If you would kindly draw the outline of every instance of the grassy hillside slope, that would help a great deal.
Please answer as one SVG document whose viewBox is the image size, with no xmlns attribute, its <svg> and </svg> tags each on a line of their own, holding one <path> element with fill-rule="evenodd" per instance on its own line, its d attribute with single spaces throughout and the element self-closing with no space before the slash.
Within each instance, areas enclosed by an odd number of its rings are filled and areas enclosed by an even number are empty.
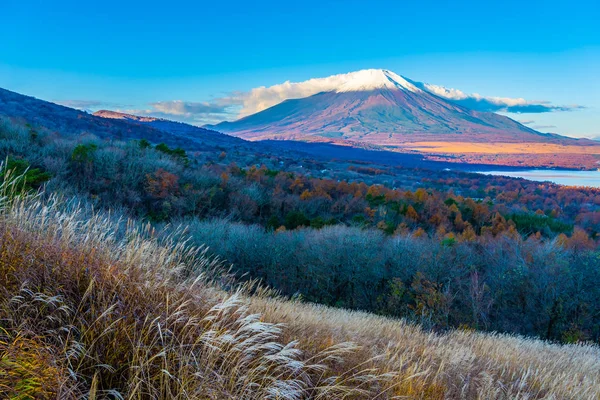
<svg viewBox="0 0 600 400">
<path fill-rule="evenodd" d="M 21 199 L 10 195 L 11 189 L 4 184 L 0 217 L 0 390 L 10 398 L 25 398 L 232 399 L 317 399 L 456 398 L 477 399 L 598 398 L 600 394 L 600 349 L 594 345 L 559 345 L 514 336 L 483 334 L 461 329 L 445 334 L 430 333 L 403 321 L 284 300 L 266 291 L 237 286 L 220 269 L 219 261 L 207 258 L 203 248 L 191 248 L 184 242 L 157 239 L 152 228 L 105 213 L 97 213 L 82 203 L 61 201 L 58 197 Z"/>
</svg>

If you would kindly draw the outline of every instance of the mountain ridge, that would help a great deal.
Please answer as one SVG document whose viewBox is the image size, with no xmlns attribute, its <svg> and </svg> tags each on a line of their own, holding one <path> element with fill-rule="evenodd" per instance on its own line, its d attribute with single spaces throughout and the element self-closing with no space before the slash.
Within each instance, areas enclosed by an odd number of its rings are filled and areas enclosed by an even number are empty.
<svg viewBox="0 0 600 400">
<path fill-rule="evenodd" d="M 202 139 L 207 140 L 211 139 L 218 142 L 222 142 L 232 144 L 241 144 L 242 142 L 240 138 L 232 136 L 213 130 L 181 122 L 160 118 L 148 116 L 140 116 L 116 111 L 104 110 L 98 110 L 92 114 L 101 118 L 126 121 L 133 124 L 150 127 L 171 133 L 175 135 L 193 140 Z"/>
<path fill-rule="evenodd" d="M 307 97 L 287 100 L 259 112 L 234 121 L 204 126 L 250 140 L 300 138 L 307 139 L 312 136 L 350 140 L 378 145 L 392 146 L 406 142 L 437 140 L 483 142 L 555 141 L 571 139 L 558 135 L 538 132 L 507 117 L 494 113 L 471 110 L 419 87 L 414 81 L 385 69 L 378 70 L 370 69 L 331 77 L 333 82 L 326 90 Z"/>
<path fill-rule="evenodd" d="M 167 120 L 160 120 L 144 121 L 150 118 L 134 116 L 128 114 L 105 111 L 104 117 L 92 114 L 65 106 L 8 90 L 0 87 L 0 117 L 25 121 L 34 128 L 40 126 L 67 136 L 87 134 L 93 134 L 102 139 L 116 139 L 120 140 L 145 139 L 155 143 L 163 142 L 170 146 L 178 146 L 190 149 L 200 149 L 204 146 L 228 146 L 247 145 L 244 140 L 215 131 Z M 105 117 L 111 112 L 112 118 Z M 115 117 L 120 114 L 119 118 Z"/>
</svg>

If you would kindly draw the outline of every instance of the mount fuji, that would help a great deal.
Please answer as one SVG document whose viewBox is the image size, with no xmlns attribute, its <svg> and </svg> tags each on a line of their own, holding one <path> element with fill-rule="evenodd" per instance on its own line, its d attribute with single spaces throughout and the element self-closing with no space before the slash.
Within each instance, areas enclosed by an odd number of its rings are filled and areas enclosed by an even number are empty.
<svg viewBox="0 0 600 400">
<path fill-rule="evenodd" d="M 425 85 L 384 69 L 369 69 L 330 77 L 326 80 L 331 83 L 320 92 L 307 97 L 287 100 L 257 113 L 232 122 L 222 122 L 209 128 L 250 140 L 276 139 L 287 140 L 350 142 L 390 147 L 413 142 L 459 142 L 482 143 L 562 142 L 570 139 L 554 134 L 540 133 L 509 118 L 495 113 L 472 110 L 436 95 Z"/>
</svg>

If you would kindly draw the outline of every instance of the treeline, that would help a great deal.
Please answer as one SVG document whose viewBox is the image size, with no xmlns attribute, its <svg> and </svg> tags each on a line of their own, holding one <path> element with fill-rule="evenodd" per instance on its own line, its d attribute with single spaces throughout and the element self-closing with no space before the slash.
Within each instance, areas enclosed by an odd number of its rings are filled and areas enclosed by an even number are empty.
<svg viewBox="0 0 600 400">
<path fill-rule="evenodd" d="M 466 327 L 476 329 L 518 333 L 569 342 L 600 339 L 600 285 L 600 258 L 598 252 L 587 250 L 587 237 L 580 234 L 568 239 L 540 240 L 534 236 L 523 240 L 520 235 L 504 233 L 491 240 L 485 238 L 451 243 L 440 237 L 405 235 L 388 236 L 379 231 L 340 226 L 271 233 L 256 225 L 251 226 L 222 220 L 202 221 L 194 220 L 181 221 L 196 244 L 206 243 L 216 255 L 232 263 L 233 269 L 238 275 L 261 279 L 287 296 L 299 295 L 309 301 L 340 307 L 363 310 L 406 318 L 432 328 Z"/>
<path fill-rule="evenodd" d="M 294 229 L 301 227 L 319 228 L 339 224 L 377 229 L 388 235 L 413 233 L 417 235 L 440 236 L 449 242 L 473 239 L 479 236 L 496 236 L 503 233 L 553 238 L 559 235 L 571 236 L 582 228 L 590 238 L 589 247 L 595 247 L 600 223 L 600 191 L 593 189 L 567 189 L 556 186 L 502 178 L 491 179 L 471 174 L 464 174 L 446 179 L 423 179 L 423 187 L 412 190 L 388 187 L 378 184 L 367 185 L 364 181 L 323 178 L 288 170 L 271 157 L 264 157 L 265 163 L 242 167 L 237 164 L 235 155 L 221 151 L 210 159 L 195 156 L 180 148 L 170 148 L 164 144 L 153 145 L 147 141 L 113 142 L 102 141 L 92 136 L 70 140 L 22 128 L 9 129 L 5 126 L 1 134 L 0 157 L 27 163 L 52 177 L 49 183 L 51 190 L 86 193 L 102 208 L 124 207 L 138 217 L 157 222 L 166 221 L 176 217 L 193 216 L 198 218 L 225 217 L 246 223 L 259 224 L 271 230 Z"/>
</svg>

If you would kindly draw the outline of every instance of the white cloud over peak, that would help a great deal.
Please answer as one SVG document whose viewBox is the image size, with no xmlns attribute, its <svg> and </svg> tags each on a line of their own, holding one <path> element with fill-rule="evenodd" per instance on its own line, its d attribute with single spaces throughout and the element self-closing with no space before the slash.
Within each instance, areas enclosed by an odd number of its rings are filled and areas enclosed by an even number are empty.
<svg viewBox="0 0 600 400">
<path fill-rule="evenodd" d="M 285 100 L 307 97 L 321 92 L 338 91 L 370 90 L 382 87 L 395 87 L 418 91 L 411 82 L 398 75 L 386 70 L 370 69 L 342 74 L 338 74 L 323 78 L 315 78 L 300 82 L 286 82 L 267 87 L 263 86 L 244 92 L 235 93 L 230 99 L 234 104 L 241 105 L 239 117 L 250 115 L 280 103 Z"/>
</svg>

